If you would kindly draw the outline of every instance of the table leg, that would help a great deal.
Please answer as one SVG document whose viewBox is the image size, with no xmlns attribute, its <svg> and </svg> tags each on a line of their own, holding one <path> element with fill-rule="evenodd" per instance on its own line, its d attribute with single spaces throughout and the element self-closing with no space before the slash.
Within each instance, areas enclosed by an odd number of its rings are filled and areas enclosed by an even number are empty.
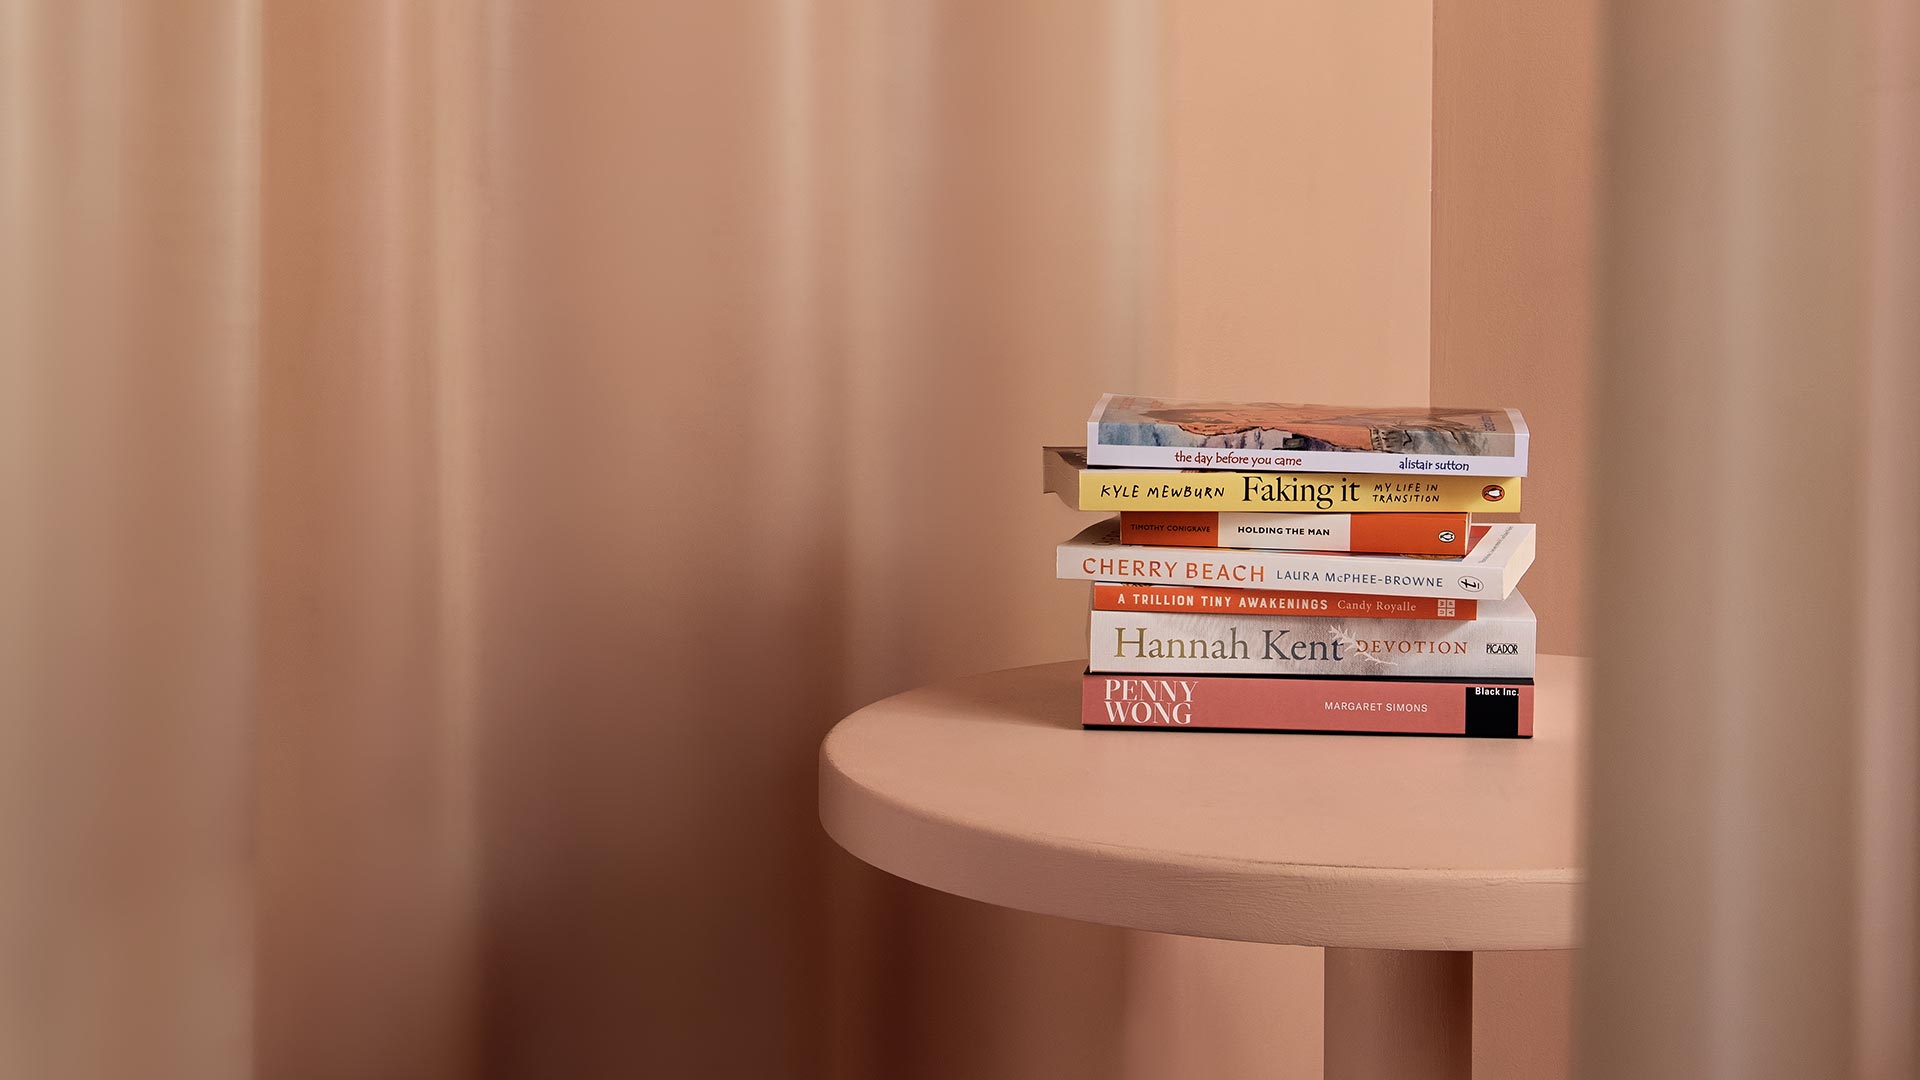
<svg viewBox="0 0 1920 1080">
<path fill-rule="evenodd" d="M 1472 1023 L 1472 953 L 1330 948 L 1324 950 L 1324 1077 L 1328 1080 L 1371 1080 L 1415 1078 L 1422 1080 L 1470 1080 Z"/>
</svg>

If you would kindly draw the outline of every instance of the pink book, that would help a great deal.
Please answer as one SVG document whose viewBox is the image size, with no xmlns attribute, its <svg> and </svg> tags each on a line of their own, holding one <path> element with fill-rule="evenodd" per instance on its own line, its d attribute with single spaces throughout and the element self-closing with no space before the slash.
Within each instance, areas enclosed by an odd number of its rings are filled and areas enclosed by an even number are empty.
<svg viewBox="0 0 1920 1080">
<path fill-rule="evenodd" d="M 1446 735 L 1497 738 L 1525 738 L 1533 736 L 1533 679 L 1522 679 L 1370 678 L 1314 676 L 1209 676 L 1090 674 L 1083 676 L 1082 719 L 1084 728 L 1153 730 Z"/>
</svg>

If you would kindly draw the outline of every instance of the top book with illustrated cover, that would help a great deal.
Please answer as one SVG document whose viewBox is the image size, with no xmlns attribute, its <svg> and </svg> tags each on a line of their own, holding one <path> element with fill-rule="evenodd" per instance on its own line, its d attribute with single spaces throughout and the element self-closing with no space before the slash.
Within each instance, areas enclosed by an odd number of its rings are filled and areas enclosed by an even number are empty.
<svg viewBox="0 0 1920 1080">
<path fill-rule="evenodd" d="M 1527 471 L 1528 430 L 1517 409 L 1374 408 L 1268 403 L 1233 403 L 1169 400 L 1108 394 L 1102 397 L 1089 418 L 1086 457 L 1090 466 L 1259 471 L 1328 471 L 1385 474 L 1524 476 Z"/>
</svg>

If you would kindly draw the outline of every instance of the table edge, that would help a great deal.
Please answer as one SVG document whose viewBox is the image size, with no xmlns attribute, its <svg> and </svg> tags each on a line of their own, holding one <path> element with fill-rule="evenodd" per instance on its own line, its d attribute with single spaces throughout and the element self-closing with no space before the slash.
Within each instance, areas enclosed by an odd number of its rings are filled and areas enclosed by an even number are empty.
<svg viewBox="0 0 1920 1080">
<path fill-rule="evenodd" d="M 819 754 L 819 816 L 826 833 L 848 852 L 875 867 L 926 887 L 1013 909 L 1147 931 L 1283 944 L 1368 948 L 1502 951 L 1575 948 L 1579 944 L 1577 909 L 1585 875 L 1577 868 L 1526 870 L 1367 867 L 1235 859 L 1016 834 L 985 824 L 946 819 L 866 787 L 840 767 L 834 754 L 838 725 L 821 743 Z M 850 714 L 849 719 L 894 701 L 895 695 Z"/>
</svg>

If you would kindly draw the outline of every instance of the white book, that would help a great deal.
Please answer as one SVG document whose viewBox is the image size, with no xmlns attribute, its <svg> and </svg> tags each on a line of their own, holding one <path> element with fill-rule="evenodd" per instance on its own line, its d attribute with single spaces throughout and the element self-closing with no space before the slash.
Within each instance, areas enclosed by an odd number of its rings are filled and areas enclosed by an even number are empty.
<svg viewBox="0 0 1920 1080">
<path fill-rule="evenodd" d="M 1534 524 L 1504 523 L 1472 526 L 1473 542 L 1465 557 L 1453 558 L 1122 545 L 1117 517 L 1091 526 L 1057 547 L 1057 578 L 1145 584 L 1202 585 L 1248 589 L 1315 591 L 1471 599 L 1505 598 L 1513 593 L 1535 556 Z"/>
<path fill-rule="evenodd" d="M 1529 431 L 1518 410 L 1462 408 L 1367 408 L 1259 402 L 1243 403 L 1169 400 L 1108 394 L 1100 398 L 1088 420 L 1087 462 L 1092 466 L 1178 469 L 1520 477 L 1527 473 Z"/>
<path fill-rule="evenodd" d="M 1089 670 L 1095 673 L 1150 673 L 1200 675 L 1326 675 L 1371 678 L 1423 677 L 1489 679 L 1532 678 L 1535 674 L 1537 619 L 1518 592 L 1509 597 L 1480 604 L 1478 617 L 1472 621 L 1390 620 L 1302 615 L 1256 615 L 1094 610 L 1090 615 Z"/>
</svg>

